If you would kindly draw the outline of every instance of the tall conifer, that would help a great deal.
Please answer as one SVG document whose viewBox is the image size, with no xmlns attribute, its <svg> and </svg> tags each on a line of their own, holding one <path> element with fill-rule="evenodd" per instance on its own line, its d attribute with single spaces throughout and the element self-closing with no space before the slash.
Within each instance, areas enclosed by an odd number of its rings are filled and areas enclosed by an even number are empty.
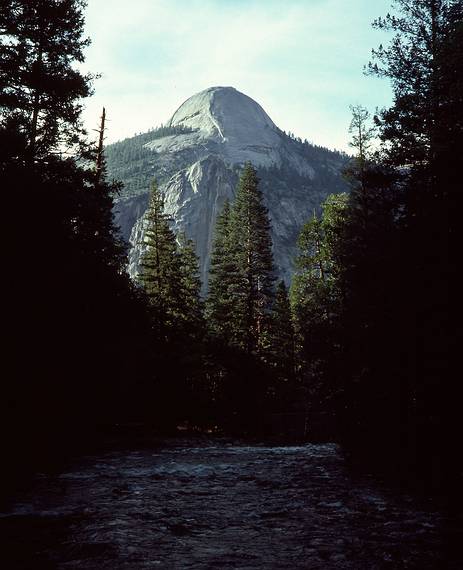
<svg viewBox="0 0 463 570">
<path fill-rule="evenodd" d="M 228 343 L 231 339 L 232 321 L 232 316 L 234 301 L 230 294 L 230 287 L 237 269 L 231 253 L 230 238 L 230 205 L 227 199 L 224 205 L 222 212 L 218 215 L 216 223 L 209 275 L 208 297 L 206 303 L 206 312 L 211 331 L 216 336 Z"/>
<path fill-rule="evenodd" d="M 182 279 L 180 258 L 177 248 L 175 235 L 169 226 L 169 220 L 164 210 L 164 199 L 155 181 L 153 181 L 148 209 L 145 218 L 145 233 L 143 242 L 144 250 L 141 258 L 138 279 L 147 294 L 150 304 L 153 310 L 160 337 L 165 341 L 168 328 L 172 326 L 174 317 L 179 307 L 179 289 Z"/>
<path fill-rule="evenodd" d="M 8 327 L 12 344 L 12 379 L 1 404 L 2 433 L 16 433 L 19 439 L 17 447 L 22 455 L 46 452 L 43 448 L 72 431 L 79 433 L 83 425 L 90 429 L 93 422 L 112 421 L 117 409 L 122 416 L 125 411 L 118 398 L 127 386 L 126 363 L 130 361 L 142 366 L 144 352 L 135 339 L 150 333 L 144 317 L 144 308 L 123 270 L 125 249 L 113 220 L 113 195 L 119 185 L 107 183 L 102 170 L 97 184 L 94 170 L 77 163 L 78 149 L 90 149 L 84 138 L 80 116 L 82 98 L 91 93 L 91 77 L 81 73 L 77 64 L 83 61 L 83 50 L 89 41 L 83 37 L 85 1 L 79 0 L 5 0 L 0 6 L 0 178 L 5 189 L 6 211 L 21 212 L 21 223 L 12 216 L 5 222 L 11 224 L 7 232 L 15 246 L 9 250 L 12 259 L 5 262 L 14 276 L 8 298 L 14 309 L 14 317 Z M 31 234 L 40 253 L 24 261 L 23 252 L 30 250 Z M 91 165 L 96 153 L 88 151 L 86 164 Z M 128 356 L 122 364 L 119 356 L 123 351 Z M 137 371 L 131 369 L 132 380 Z M 101 146 L 100 159 L 104 162 Z"/>
<path fill-rule="evenodd" d="M 340 305 L 339 278 L 339 269 L 337 263 L 338 242 L 342 233 L 348 198 L 346 194 L 330 195 L 322 206 L 323 212 L 321 217 L 314 213 L 312 218 L 303 226 L 298 240 L 299 254 L 295 261 L 296 271 L 292 281 L 290 294 L 296 334 L 296 353 L 298 377 L 308 389 L 310 405 L 317 407 L 331 407 L 336 386 L 339 364 L 339 342 L 338 333 Z"/>
<path fill-rule="evenodd" d="M 180 275 L 180 281 L 178 285 L 179 295 L 179 317 L 184 331 L 190 336 L 197 338 L 204 332 L 204 304 L 201 298 L 201 283 L 199 272 L 198 258 L 195 251 L 194 242 L 183 234 L 179 239 Z"/>
<path fill-rule="evenodd" d="M 288 291 L 283 279 L 278 284 L 272 309 L 272 314 L 269 338 L 269 345 L 270 361 L 276 369 L 278 378 L 284 380 L 288 380 L 292 379 L 294 375 L 295 359 L 295 334 L 290 301 Z"/>
<path fill-rule="evenodd" d="M 235 270 L 229 290 L 234 302 L 233 329 L 234 341 L 250 353 L 261 349 L 273 297 L 274 272 L 270 226 L 267 209 L 264 205 L 256 169 L 248 162 L 244 168 L 239 182 L 230 220 L 230 250 L 235 266 Z"/>
<path fill-rule="evenodd" d="M 368 459 L 391 465 L 396 461 L 409 466 L 418 459 L 430 465 L 429 449 L 435 450 L 435 463 L 448 477 L 461 470 L 461 460 L 454 455 L 458 426 L 458 385 L 449 369 L 448 360 L 457 352 L 451 348 L 455 336 L 454 305 L 450 296 L 450 284 L 454 281 L 455 255 L 449 251 L 461 229 L 454 213 L 460 211 L 461 182 L 458 168 L 463 140 L 463 85 L 460 71 L 463 67 L 463 2 L 459 0 L 395 0 L 394 5 L 397 11 L 375 21 L 375 28 L 395 33 L 389 45 L 374 50 L 370 72 L 391 79 L 394 96 L 393 105 L 375 117 L 382 145 L 368 166 L 353 178 L 353 190 L 339 251 L 340 279 L 343 296 L 343 322 L 348 374 L 353 381 L 347 387 L 346 408 L 349 412 L 351 445 L 360 448 Z M 367 208 L 360 191 L 361 186 L 366 192 Z"/>
<path fill-rule="evenodd" d="M 145 218 L 144 251 L 141 258 L 138 280 L 146 292 L 153 312 L 155 324 L 158 328 L 162 340 L 168 340 L 169 332 L 182 336 L 199 337 L 203 327 L 203 304 L 200 296 L 201 284 L 199 276 L 198 262 L 193 242 L 182 235 L 178 239 L 169 225 L 169 218 L 164 209 L 164 199 L 155 181 L 152 182 L 149 206 Z"/>
<path fill-rule="evenodd" d="M 83 11 L 86 4 L 84 0 L 8 0 L 3 2 L 0 17 L 1 42 L 0 47 L 0 106 L 2 110 L 3 126 L 8 129 L 13 128 L 24 138 L 27 162 L 45 158 L 51 152 L 60 153 L 81 142 L 82 129 L 79 117 L 82 108 L 81 99 L 91 94 L 91 76 L 82 74 L 72 63 L 84 61 L 83 50 L 90 42 L 83 36 L 84 24 Z"/>
</svg>

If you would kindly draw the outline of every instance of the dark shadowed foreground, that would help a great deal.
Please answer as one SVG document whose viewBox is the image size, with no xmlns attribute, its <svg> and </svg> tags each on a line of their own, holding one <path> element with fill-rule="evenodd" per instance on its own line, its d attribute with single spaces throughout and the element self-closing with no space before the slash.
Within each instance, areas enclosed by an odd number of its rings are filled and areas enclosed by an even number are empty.
<svg viewBox="0 0 463 570">
<path fill-rule="evenodd" d="M 460 568 L 458 543 L 463 537 L 456 520 L 446 516 L 429 502 L 420 502 L 379 485 L 372 480 L 354 478 L 347 473 L 337 447 L 332 444 L 311 444 L 295 447 L 246 446 L 219 442 L 197 443 L 177 441 L 168 443 L 151 450 L 109 452 L 87 457 L 58 474 L 37 476 L 32 489 L 0 516 L 0 532 L 6 544 L 0 556 L 8 558 L 1 566 L 6 569 L 67 568 L 85 569 L 194 568 L 229 568 L 252 569 L 293 568 L 326 569 L 434 569 Z"/>
</svg>

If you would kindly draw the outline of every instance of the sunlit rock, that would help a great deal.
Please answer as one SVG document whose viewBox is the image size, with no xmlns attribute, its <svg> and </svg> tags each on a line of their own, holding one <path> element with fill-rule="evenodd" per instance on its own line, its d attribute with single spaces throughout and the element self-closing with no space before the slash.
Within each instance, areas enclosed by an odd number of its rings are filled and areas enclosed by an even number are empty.
<svg viewBox="0 0 463 570">
<path fill-rule="evenodd" d="M 346 189 L 340 172 L 346 160 L 345 155 L 315 146 L 287 135 L 277 127 L 258 103 L 231 87 L 212 87 L 193 96 L 183 103 L 162 130 L 155 130 L 112 145 L 107 148 L 109 173 L 125 183 L 125 189 L 117 203 L 115 217 L 130 245 L 129 273 L 136 276 L 142 248 L 144 225 L 142 213 L 146 209 L 150 180 L 155 177 L 165 197 L 166 212 L 171 216 L 173 228 L 194 240 L 200 261 L 201 278 L 206 288 L 210 253 L 212 245 L 215 220 L 226 199 L 233 200 L 240 169 L 246 161 L 252 162 L 258 169 L 265 201 L 271 217 L 275 264 L 278 274 L 288 282 L 292 272 L 298 232 L 303 224 L 329 193 L 342 191 Z"/>
</svg>

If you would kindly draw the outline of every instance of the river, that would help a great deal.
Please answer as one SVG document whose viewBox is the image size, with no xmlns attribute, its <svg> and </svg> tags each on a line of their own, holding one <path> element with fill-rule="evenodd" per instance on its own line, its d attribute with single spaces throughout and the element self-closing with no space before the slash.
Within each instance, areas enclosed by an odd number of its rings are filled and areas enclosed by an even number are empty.
<svg viewBox="0 0 463 570">
<path fill-rule="evenodd" d="M 369 477 L 353 477 L 346 468 L 338 448 L 333 444 L 309 444 L 289 447 L 239 444 L 223 441 L 167 440 L 147 449 L 107 451 L 74 460 L 61 472 L 38 474 L 28 490 L 22 492 L 0 516 L 0 530 L 3 543 L 3 569 L 137 569 L 149 568 L 172 569 L 350 569 L 354 570 L 393 569 L 462 569 L 463 565 L 459 556 L 463 535 L 455 519 L 451 520 L 430 501 L 420 500 L 379 483 Z"/>
</svg>

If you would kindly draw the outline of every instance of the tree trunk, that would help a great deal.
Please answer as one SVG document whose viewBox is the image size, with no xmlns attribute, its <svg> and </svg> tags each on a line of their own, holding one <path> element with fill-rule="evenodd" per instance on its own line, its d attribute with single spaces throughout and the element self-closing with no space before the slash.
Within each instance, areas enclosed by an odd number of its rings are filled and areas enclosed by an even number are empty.
<svg viewBox="0 0 463 570">
<path fill-rule="evenodd" d="M 29 149 L 30 157 L 30 163 L 34 162 L 36 154 L 36 140 L 37 136 L 38 120 L 40 109 L 40 97 L 41 93 L 37 86 L 34 91 L 33 100 L 32 118 L 31 122 L 30 141 Z M 42 66 L 43 62 L 43 50 L 41 41 L 40 41 L 38 49 L 37 59 L 34 63 L 34 67 L 36 67 L 38 74 L 41 73 Z"/>
<path fill-rule="evenodd" d="M 99 132 L 99 139 L 97 152 L 96 163 L 96 186 L 98 186 L 100 182 L 104 163 L 103 150 L 104 139 L 105 123 L 105 116 L 106 118 L 105 108 L 103 107 Z"/>
</svg>

